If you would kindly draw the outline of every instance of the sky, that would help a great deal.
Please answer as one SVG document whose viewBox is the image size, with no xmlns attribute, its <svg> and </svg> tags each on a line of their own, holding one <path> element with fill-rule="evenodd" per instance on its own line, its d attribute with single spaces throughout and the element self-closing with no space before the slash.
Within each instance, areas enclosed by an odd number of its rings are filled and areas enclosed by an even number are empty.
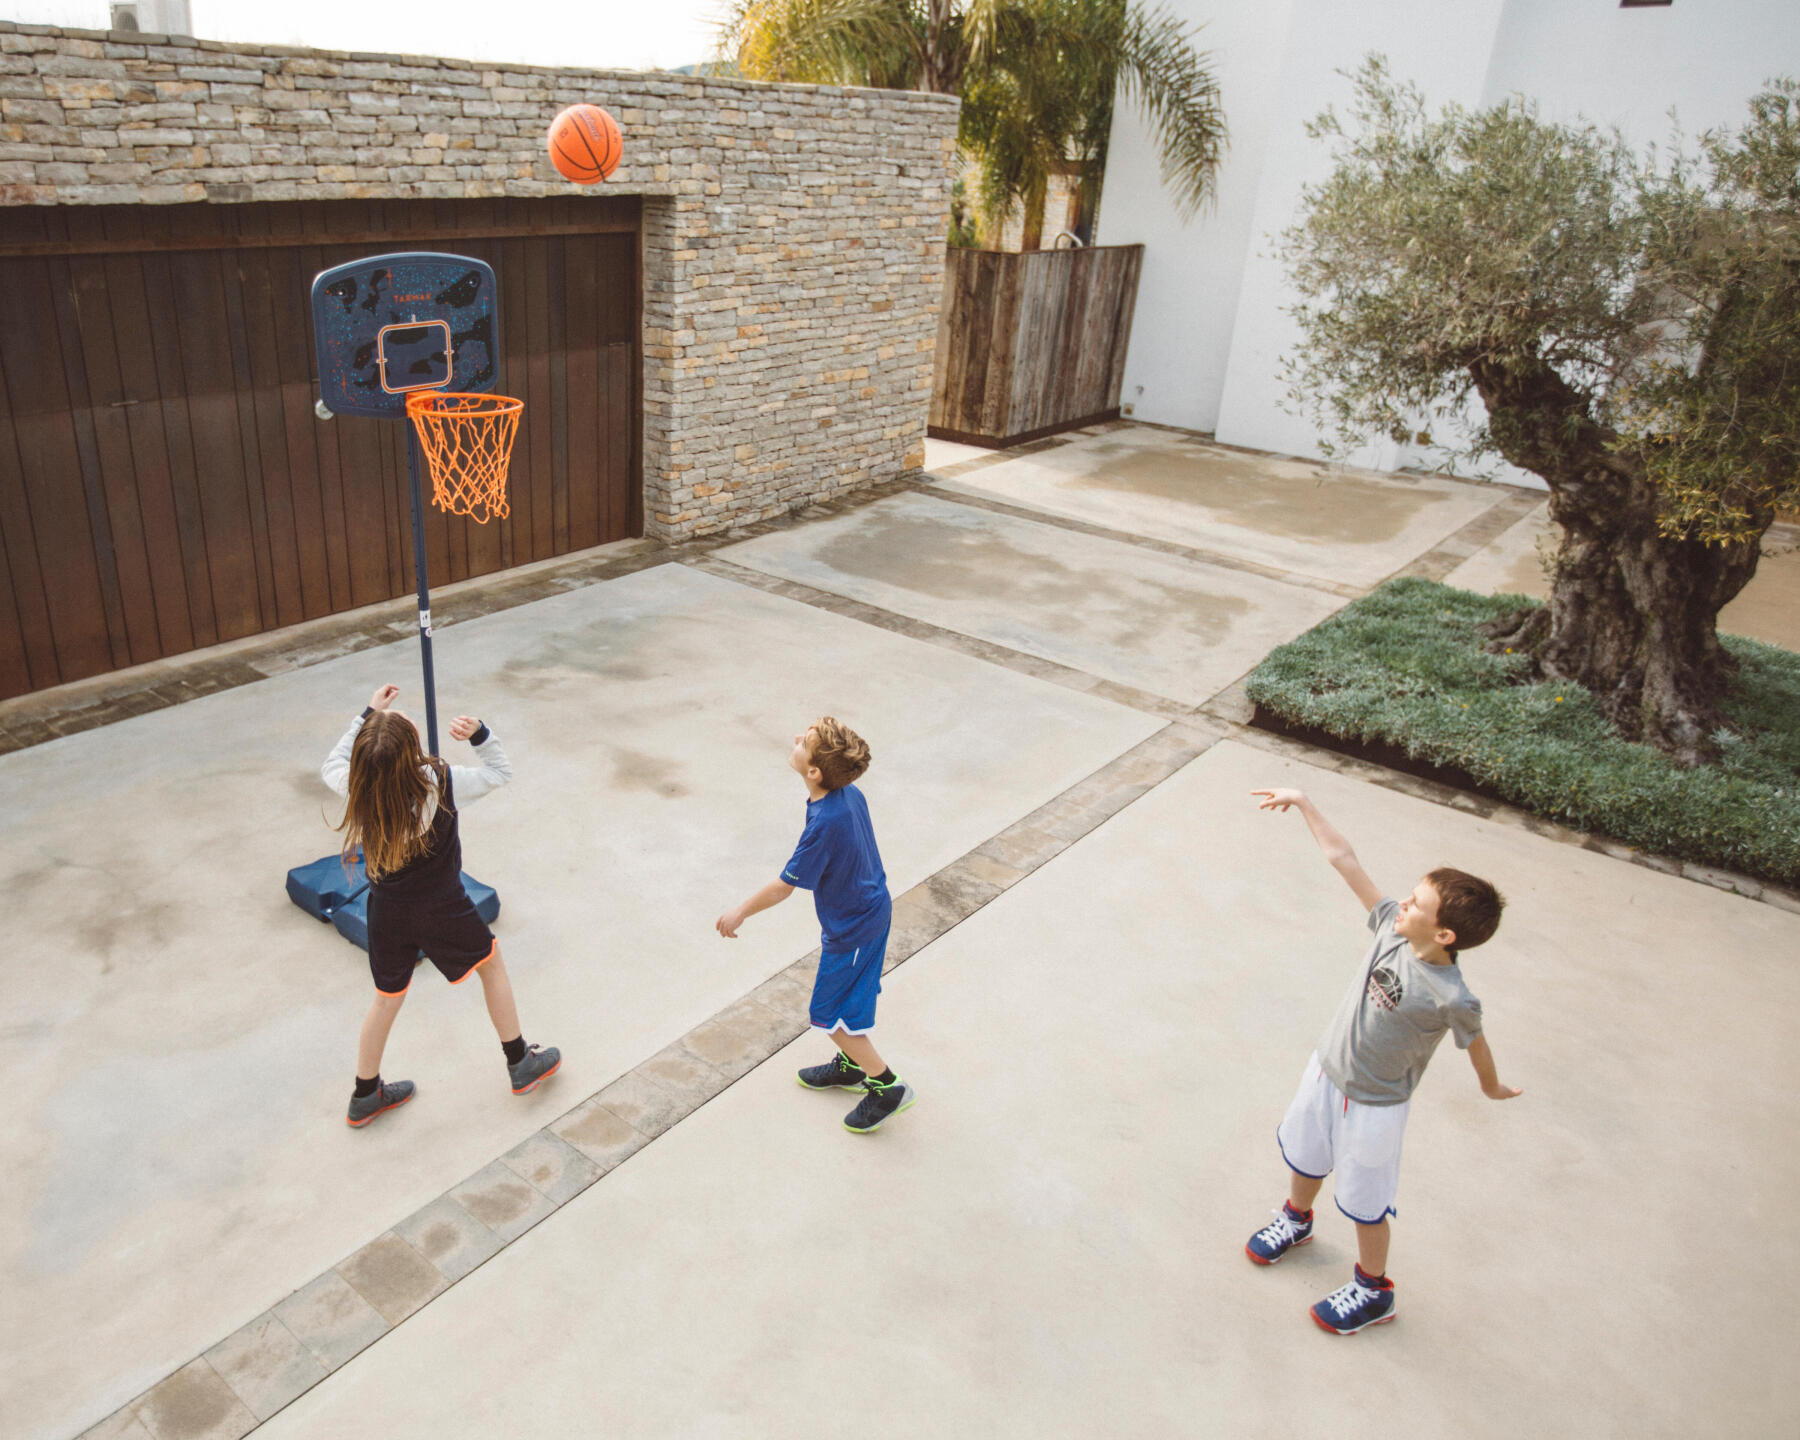
<svg viewBox="0 0 1800 1440">
<path fill-rule="evenodd" d="M 201 38 L 339 49 L 413 53 L 580 68 L 671 69 L 712 58 L 716 23 L 727 8 L 727 0 L 429 0 L 424 5 L 417 0 L 188 0 L 194 29 Z M 90 29 L 108 28 L 109 0 L 0 0 L 0 19 Z"/>
</svg>

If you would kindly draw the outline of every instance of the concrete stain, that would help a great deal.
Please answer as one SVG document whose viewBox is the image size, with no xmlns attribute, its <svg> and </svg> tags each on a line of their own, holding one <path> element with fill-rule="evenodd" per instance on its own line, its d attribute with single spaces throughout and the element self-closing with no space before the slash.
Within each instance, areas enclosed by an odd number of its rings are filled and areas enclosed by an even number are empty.
<svg viewBox="0 0 1800 1440">
<path fill-rule="evenodd" d="M 934 514 L 891 510 L 868 513 L 821 545 L 816 560 L 834 570 L 947 601 L 977 601 L 1029 608 L 1033 625 L 1066 636 L 1091 635 L 1102 615 L 1117 626 L 1108 641 L 1126 649 L 1142 647 L 1177 623 L 1208 646 L 1223 642 L 1236 618 L 1250 612 L 1250 602 L 1242 597 L 1175 585 L 1143 575 L 1071 566 L 1044 554 L 1017 547 L 1000 531 L 960 524 Z"/>
<path fill-rule="evenodd" d="M 681 781 L 684 768 L 674 760 L 646 752 L 619 747 L 612 747 L 612 784 L 622 790 L 639 790 L 669 799 L 681 798 L 691 793 L 690 787 Z"/>
<path fill-rule="evenodd" d="M 521 1180 L 517 1183 L 499 1183 L 482 1190 L 457 1196 L 461 1203 L 476 1219 L 491 1228 L 498 1228 L 524 1214 L 530 1207 L 535 1192 Z"/>
<path fill-rule="evenodd" d="M 1349 476 L 1334 476 L 1295 465 L 1242 463 L 1216 455 L 1198 456 L 1137 452 L 1111 459 L 1105 468 L 1068 477 L 1070 489 L 1143 496 L 1210 511 L 1223 522 L 1283 538 L 1348 543 L 1378 543 L 1396 538 L 1412 518 L 1449 498 L 1445 493 L 1422 486 L 1405 486 Z"/>
<path fill-rule="evenodd" d="M 425 1256 L 435 1262 L 453 1253 L 461 1244 L 461 1235 L 455 1226 L 446 1221 L 436 1221 L 429 1225 L 419 1236 L 415 1243 Z"/>
<path fill-rule="evenodd" d="M 91 861 L 75 861 L 53 853 L 2 878 L 16 908 L 22 911 L 26 903 L 49 918 L 44 925 L 31 927 L 50 953 L 88 952 L 100 957 L 100 974 L 111 974 L 113 956 L 124 947 L 140 950 L 165 943 L 177 930 L 183 907 L 175 900 L 162 898 L 157 887 L 165 883 L 127 855 L 116 853 L 96 855 Z M 57 937 L 56 920 L 67 928 Z"/>
<path fill-rule="evenodd" d="M 615 614 L 544 639 L 506 660 L 497 677 L 505 693 L 548 697 L 570 683 L 586 684 L 594 680 L 626 684 L 649 683 L 675 671 L 683 618 L 678 616 Z"/>
<path fill-rule="evenodd" d="M 237 1406 L 231 1392 L 220 1382 L 207 1375 L 179 1372 L 156 1388 L 142 1407 L 158 1435 L 180 1436 L 212 1434 L 230 1421 Z"/>
<path fill-rule="evenodd" d="M 629 1139 L 631 1128 L 624 1119 L 599 1106 L 595 1106 L 579 1118 L 562 1128 L 561 1133 L 564 1139 L 576 1144 L 599 1148 L 611 1148 Z"/>
</svg>

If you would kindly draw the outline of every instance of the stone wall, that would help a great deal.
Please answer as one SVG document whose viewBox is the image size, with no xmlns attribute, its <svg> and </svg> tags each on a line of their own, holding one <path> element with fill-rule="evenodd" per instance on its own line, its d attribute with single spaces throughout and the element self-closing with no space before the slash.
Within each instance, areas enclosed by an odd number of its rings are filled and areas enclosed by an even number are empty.
<svg viewBox="0 0 1800 1440">
<path fill-rule="evenodd" d="M 647 527 L 654 536 L 684 537 L 756 520 L 922 464 L 957 118 L 955 99 L 914 93 L 703 80 L 674 75 L 500 66 L 449 59 L 234 45 L 175 37 L 80 32 L 0 23 L 0 205 L 57 205 L 565 195 L 578 192 L 549 167 L 543 138 L 554 113 L 577 100 L 605 105 L 624 127 L 625 160 L 599 193 L 644 195 L 644 474 Z"/>
</svg>

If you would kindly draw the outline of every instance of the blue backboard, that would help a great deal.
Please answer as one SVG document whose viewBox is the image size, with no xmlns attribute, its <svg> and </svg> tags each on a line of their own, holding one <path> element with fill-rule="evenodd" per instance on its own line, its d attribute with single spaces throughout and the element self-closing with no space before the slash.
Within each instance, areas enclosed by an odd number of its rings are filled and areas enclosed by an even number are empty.
<svg viewBox="0 0 1800 1440">
<path fill-rule="evenodd" d="M 492 269 L 480 259 L 432 252 L 406 252 L 369 257 L 323 271 L 314 280 L 311 294 L 321 402 L 332 414 L 403 418 L 407 392 L 424 389 L 482 393 L 491 390 L 498 381 L 499 334 L 498 293 Z"/>
</svg>

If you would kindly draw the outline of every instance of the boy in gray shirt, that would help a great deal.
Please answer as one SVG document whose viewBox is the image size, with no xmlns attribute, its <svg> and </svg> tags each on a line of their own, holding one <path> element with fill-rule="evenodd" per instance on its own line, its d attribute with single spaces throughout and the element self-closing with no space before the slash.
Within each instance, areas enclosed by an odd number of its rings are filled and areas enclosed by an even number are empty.
<svg viewBox="0 0 1800 1440">
<path fill-rule="evenodd" d="M 1365 906 L 1374 940 L 1353 984 L 1310 1060 L 1276 1137 L 1291 1172 L 1289 1197 L 1274 1221 L 1251 1237 L 1245 1252 L 1258 1264 L 1269 1265 L 1313 1237 L 1312 1205 L 1326 1175 L 1335 1170 L 1334 1202 L 1357 1226 L 1359 1260 L 1352 1281 L 1310 1308 L 1316 1323 L 1335 1334 L 1348 1334 L 1395 1319 L 1395 1291 L 1385 1274 L 1403 1134 L 1411 1096 L 1446 1031 L 1469 1055 L 1485 1095 L 1502 1101 L 1522 1092 L 1500 1082 L 1482 1029 L 1481 1002 L 1468 990 L 1456 961 L 1459 951 L 1486 942 L 1496 931 L 1505 901 L 1489 882 L 1448 867 L 1432 871 L 1400 902 L 1384 896 L 1363 870 L 1350 846 L 1299 790 L 1262 790 L 1260 809 L 1300 810 L 1325 857 Z"/>
</svg>

